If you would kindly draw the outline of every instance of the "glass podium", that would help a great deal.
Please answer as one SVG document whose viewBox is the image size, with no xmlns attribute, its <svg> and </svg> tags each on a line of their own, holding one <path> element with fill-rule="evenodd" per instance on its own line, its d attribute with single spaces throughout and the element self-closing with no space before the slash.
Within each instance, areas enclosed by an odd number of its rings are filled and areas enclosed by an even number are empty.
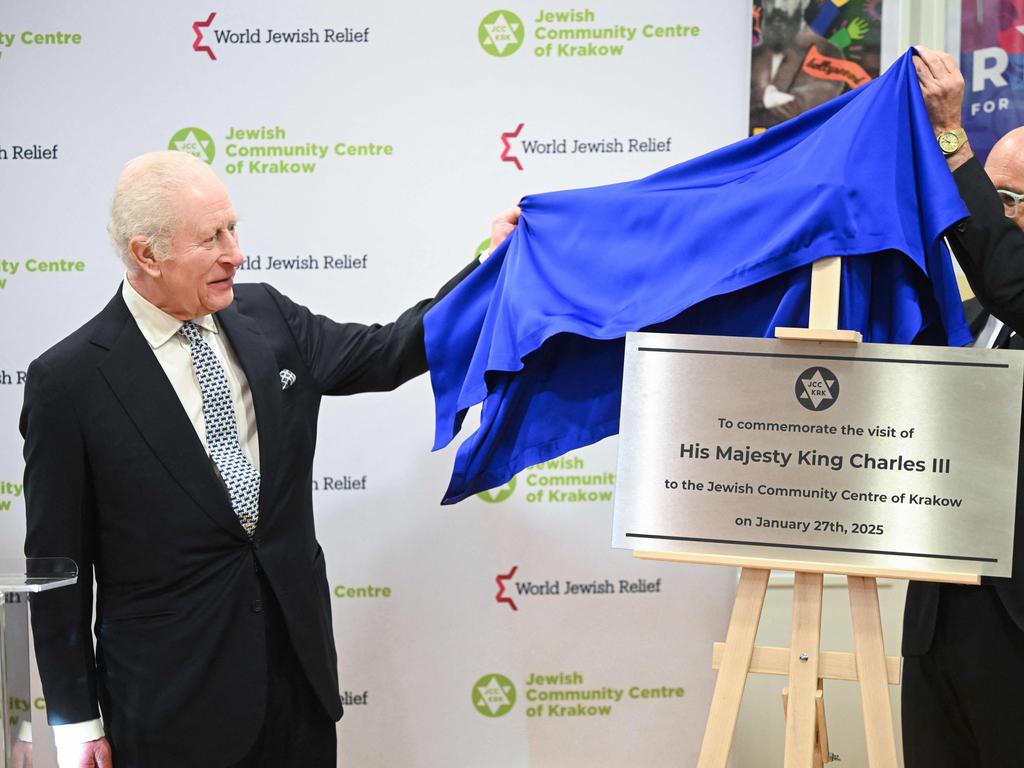
<svg viewBox="0 0 1024 768">
<path fill-rule="evenodd" d="M 28 596 L 32 593 L 65 587 L 77 583 L 78 567 L 72 560 L 65 558 L 31 558 L 18 560 L 0 560 L 0 716 L 0 753 L 3 757 L 3 768 L 31 765 L 31 742 L 27 741 L 26 734 L 30 732 L 33 698 L 31 694 L 29 667 Z"/>
</svg>

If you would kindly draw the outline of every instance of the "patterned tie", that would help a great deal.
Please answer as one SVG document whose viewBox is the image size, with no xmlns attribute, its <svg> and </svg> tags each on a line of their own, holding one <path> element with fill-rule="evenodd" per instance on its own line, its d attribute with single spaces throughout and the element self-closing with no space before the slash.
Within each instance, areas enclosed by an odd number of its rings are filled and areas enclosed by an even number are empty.
<svg viewBox="0 0 1024 768">
<path fill-rule="evenodd" d="M 193 366 L 200 385 L 207 438 L 207 448 L 228 490 L 233 509 L 246 533 L 251 537 L 257 525 L 260 487 L 260 474 L 246 458 L 239 443 L 236 420 L 225 371 L 209 344 L 202 338 L 199 328 L 189 320 L 183 324 L 179 332 L 189 343 Z"/>
</svg>

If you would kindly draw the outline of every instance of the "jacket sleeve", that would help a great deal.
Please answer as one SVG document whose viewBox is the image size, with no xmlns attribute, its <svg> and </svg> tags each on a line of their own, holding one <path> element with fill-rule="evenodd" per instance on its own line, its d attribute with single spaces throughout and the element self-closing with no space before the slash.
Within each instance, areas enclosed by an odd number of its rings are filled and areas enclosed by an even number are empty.
<svg viewBox="0 0 1024 768">
<path fill-rule="evenodd" d="M 434 298 L 421 301 L 401 314 L 395 321 L 384 325 L 375 324 L 339 323 L 297 304 L 268 285 L 264 286 L 277 306 L 289 328 L 294 339 L 321 392 L 328 395 L 338 395 L 391 390 L 428 369 L 423 334 L 423 317 L 430 307 L 448 293 L 480 263 L 475 260 L 444 285 Z"/>
<path fill-rule="evenodd" d="M 948 231 L 947 235 L 955 255 L 982 306 L 1019 334 L 1024 334 L 1024 232 L 1011 220 L 1005 216 L 1003 206 L 991 182 L 976 158 L 971 158 L 953 173 L 961 196 L 971 215 Z"/>
<path fill-rule="evenodd" d="M 94 499 L 81 429 L 70 395 L 51 392 L 46 368 L 37 360 L 28 369 L 20 428 L 24 438 L 26 518 L 25 556 L 30 557 L 69 557 L 78 565 L 78 584 L 32 595 L 30 605 L 35 649 L 46 702 L 48 721 L 52 726 L 98 719 L 94 647 L 90 627 L 93 608 L 93 551 L 91 535 Z"/>
</svg>

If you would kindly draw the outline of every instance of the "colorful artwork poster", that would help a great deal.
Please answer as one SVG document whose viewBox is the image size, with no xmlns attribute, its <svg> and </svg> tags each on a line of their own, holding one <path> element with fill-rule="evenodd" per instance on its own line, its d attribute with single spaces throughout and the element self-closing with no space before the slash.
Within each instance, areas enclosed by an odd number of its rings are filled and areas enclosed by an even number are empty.
<svg viewBox="0 0 1024 768">
<path fill-rule="evenodd" d="M 963 122 L 974 152 L 983 162 L 999 137 L 1024 123 L 1024 0 L 962 0 L 960 61 L 965 80 L 965 92 Z"/>
<path fill-rule="evenodd" d="M 810 109 L 848 90 L 859 86 L 878 76 L 880 62 L 882 0 L 752 0 L 752 51 L 750 101 L 750 134 L 756 134 Z"/>
</svg>

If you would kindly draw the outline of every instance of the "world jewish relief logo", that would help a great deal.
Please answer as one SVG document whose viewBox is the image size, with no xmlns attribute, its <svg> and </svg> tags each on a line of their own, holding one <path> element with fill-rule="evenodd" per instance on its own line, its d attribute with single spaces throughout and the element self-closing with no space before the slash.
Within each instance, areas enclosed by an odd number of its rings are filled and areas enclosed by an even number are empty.
<svg viewBox="0 0 1024 768">
<path fill-rule="evenodd" d="M 192 46 L 193 50 L 201 54 L 206 54 L 212 60 L 216 60 L 216 56 L 210 46 L 204 42 L 204 29 L 208 29 L 211 25 L 216 15 L 216 12 L 211 12 L 205 21 L 197 20 L 191 25 L 195 36 Z"/>
<path fill-rule="evenodd" d="M 516 690 L 511 680 L 500 674 L 492 673 L 482 677 L 473 685 L 472 699 L 475 709 L 482 715 L 492 718 L 501 717 L 513 709 L 516 701 Z"/>
<path fill-rule="evenodd" d="M 195 127 L 185 127 L 176 132 L 171 138 L 168 144 L 168 149 L 186 152 L 209 164 L 214 160 L 215 146 L 211 136 L 201 128 Z"/>
<path fill-rule="evenodd" d="M 839 383 L 836 375 L 826 368 L 818 366 L 807 369 L 798 376 L 795 385 L 796 398 L 801 405 L 809 410 L 816 411 L 822 411 L 831 407 L 839 397 Z"/>
<path fill-rule="evenodd" d="M 516 14 L 506 10 L 496 10 L 487 15 L 481 22 L 478 29 L 478 37 L 481 47 L 492 56 L 505 57 L 515 53 L 521 46 L 525 38 L 525 29 L 521 20 Z"/>
<path fill-rule="evenodd" d="M 516 155 L 512 154 L 511 140 L 518 138 L 525 124 L 520 122 L 514 131 L 506 131 L 501 134 L 501 141 L 503 148 L 500 158 L 504 162 L 513 163 L 518 170 L 523 171 L 522 163 Z"/>
<path fill-rule="evenodd" d="M 505 594 L 506 586 L 506 582 L 513 578 L 518 570 L 518 565 L 512 567 L 508 573 L 504 574 L 500 574 L 496 576 L 495 581 L 498 586 L 498 590 L 495 599 L 499 604 L 503 603 L 509 605 L 512 611 L 518 611 L 517 605 L 511 597 Z"/>
</svg>

